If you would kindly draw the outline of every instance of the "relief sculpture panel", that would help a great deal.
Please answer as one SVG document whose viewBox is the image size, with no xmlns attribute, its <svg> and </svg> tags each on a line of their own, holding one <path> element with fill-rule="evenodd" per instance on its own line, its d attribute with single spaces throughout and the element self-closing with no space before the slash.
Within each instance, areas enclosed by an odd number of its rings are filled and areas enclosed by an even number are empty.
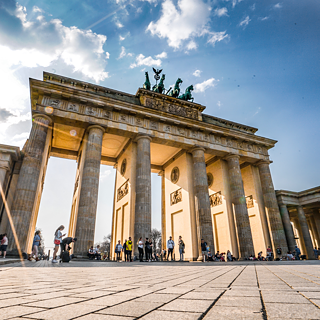
<svg viewBox="0 0 320 320">
<path fill-rule="evenodd" d="M 170 194 L 170 204 L 173 205 L 178 203 L 182 201 L 182 195 L 181 188 L 177 190 Z"/>
<path fill-rule="evenodd" d="M 126 196 L 129 192 L 129 178 L 123 185 L 118 188 L 117 193 L 117 202 L 119 201 Z"/>
<path fill-rule="evenodd" d="M 211 195 L 210 196 L 210 203 L 211 207 L 217 206 L 222 204 L 222 198 L 221 191 L 218 192 Z"/>
</svg>

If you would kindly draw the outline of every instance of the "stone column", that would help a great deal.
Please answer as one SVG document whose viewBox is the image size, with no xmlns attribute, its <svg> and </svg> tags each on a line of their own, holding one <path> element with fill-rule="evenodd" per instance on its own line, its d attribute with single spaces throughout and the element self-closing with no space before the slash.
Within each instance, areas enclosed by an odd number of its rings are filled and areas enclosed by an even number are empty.
<svg viewBox="0 0 320 320">
<path fill-rule="evenodd" d="M 97 125 L 93 125 L 88 128 L 88 138 L 84 162 L 83 171 L 79 174 L 82 175 L 77 219 L 75 236 L 77 240 L 74 247 L 74 254 L 77 256 L 87 256 L 87 251 L 94 243 L 95 226 L 98 195 L 99 181 L 101 158 L 102 140 L 105 129 Z"/>
<path fill-rule="evenodd" d="M 194 187 L 195 203 L 196 215 L 199 255 L 198 260 L 202 260 L 201 247 L 200 243 L 202 238 L 209 245 L 211 252 L 215 252 L 213 235 L 213 231 L 211 211 L 210 204 L 208 188 L 207 174 L 204 153 L 204 149 L 200 147 L 197 147 L 191 150 L 193 158 Z"/>
<path fill-rule="evenodd" d="M 47 137 L 48 128 L 51 123 L 51 119 L 44 115 L 33 115 L 33 121 L 31 130 L 19 176 L 11 212 L 12 221 L 15 229 L 22 253 L 27 251 L 27 242 L 31 227 L 33 210 L 36 204 L 38 187 L 40 176 L 41 168 L 43 160 Z M 8 234 L 9 242 L 8 251 L 14 255 L 18 255 L 17 245 L 15 241 L 12 228 L 10 226 Z"/>
<path fill-rule="evenodd" d="M 302 206 L 298 206 L 297 208 L 298 218 L 300 226 L 305 247 L 308 260 L 314 260 L 315 258 L 315 256 L 313 250 L 313 246 L 311 238 L 309 231 L 309 229 L 305 214 L 303 209 Z"/>
<path fill-rule="evenodd" d="M 230 184 L 231 196 L 232 201 L 234 209 L 234 213 L 236 222 L 239 248 L 239 258 L 242 260 L 251 255 L 255 255 L 249 218 L 246 202 L 243 184 L 239 160 L 240 156 L 232 154 L 226 157 L 228 164 L 228 168 Z"/>
<path fill-rule="evenodd" d="M 166 204 L 165 197 L 166 199 L 165 184 L 165 171 L 163 170 L 157 175 L 161 176 L 161 222 L 162 240 L 162 246 L 161 250 L 166 249 L 166 238 L 167 240 L 166 233 Z"/>
<path fill-rule="evenodd" d="M 260 177 L 265 206 L 267 210 L 268 214 L 268 220 L 271 233 L 272 242 L 273 246 L 273 253 L 278 246 L 282 248 L 282 252 L 288 252 L 288 247 L 285 234 L 280 215 L 279 209 L 275 192 L 273 184 L 270 170 L 268 161 L 261 161 L 257 164 L 259 171 Z"/>
<path fill-rule="evenodd" d="M 136 138 L 137 146 L 136 169 L 136 190 L 135 209 L 134 232 L 134 239 L 133 237 L 134 248 L 136 243 L 141 236 L 144 240 L 146 237 L 150 237 L 151 233 L 151 172 L 150 151 L 150 147 L 151 137 L 144 135 L 140 135 Z"/>
<path fill-rule="evenodd" d="M 294 252 L 296 243 L 295 244 L 294 234 L 290 220 L 289 213 L 286 205 L 284 204 L 280 204 L 280 213 L 284 229 L 288 246 L 288 249 L 292 252 Z"/>
</svg>

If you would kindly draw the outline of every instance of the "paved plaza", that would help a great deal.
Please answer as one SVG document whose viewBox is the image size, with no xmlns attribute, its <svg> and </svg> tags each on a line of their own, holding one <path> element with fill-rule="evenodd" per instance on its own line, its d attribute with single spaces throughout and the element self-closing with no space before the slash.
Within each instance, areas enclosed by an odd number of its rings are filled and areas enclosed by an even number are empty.
<svg viewBox="0 0 320 320">
<path fill-rule="evenodd" d="M 43 319 L 62 320 L 71 319 L 92 320 L 167 319 L 205 320 L 226 318 L 230 319 L 320 319 L 320 273 L 318 261 L 251 263 L 167 263 L 148 263 L 72 262 L 68 264 L 52 264 L 46 261 L 34 262 L 27 261 L 24 267 L 19 262 L 0 266 L 1 289 L 0 310 L 0 319 Z"/>
</svg>

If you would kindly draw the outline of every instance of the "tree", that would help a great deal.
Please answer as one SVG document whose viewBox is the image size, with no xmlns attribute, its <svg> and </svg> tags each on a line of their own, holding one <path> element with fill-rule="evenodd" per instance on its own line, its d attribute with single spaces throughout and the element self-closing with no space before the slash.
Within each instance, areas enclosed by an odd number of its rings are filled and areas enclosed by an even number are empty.
<svg viewBox="0 0 320 320">
<path fill-rule="evenodd" d="M 162 238 L 161 231 L 157 230 L 159 229 L 154 228 L 151 232 L 151 237 L 153 242 L 154 248 L 154 252 L 160 254 L 161 252 L 161 248 Z"/>
</svg>

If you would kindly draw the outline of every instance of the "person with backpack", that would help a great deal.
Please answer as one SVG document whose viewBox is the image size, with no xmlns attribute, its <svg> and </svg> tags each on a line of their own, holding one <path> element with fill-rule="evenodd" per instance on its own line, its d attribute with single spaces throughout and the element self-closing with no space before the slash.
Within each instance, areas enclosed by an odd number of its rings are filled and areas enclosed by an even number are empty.
<svg viewBox="0 0 320 320">
<path fill-rule="evenodd" d="M 171 261 L 173 261 L 173 252 L 175 244 L 173 240 L 172 241 L 172 236 L 170 236 L 168 241 L 167 242 L 168 256 L 167 261 L 169 261 L 169 257 L 171 254 Z"/>
<path fill-rule="evenodd" d="M 34 260 L 39 261 L 38 254 L 38 250 L 40 245 L 41 239 L 41 231 L 39 230 L 38 229 L 35 233 L 32 246 L 32 252 L 29 256 L 28 260 L 31 261 L 33 256 L 36 259 Z"/>
<path fill-rule="evenodd" d="M 130 262 L 131 262 L 132 248 L 132 244 L 131 237 L 129 237 L 129 239 L 126 243 L 126 247 L 127 261 Z"/>
<path fill-rule="evenodd" d="M 179 246 L 180 260 L 178 261 L 183 261 L 184 259 L 185 248 L 185 244 L 184 241 L 183 241 L 181 236 L 179 236 Z"/>
<path fill-rule="evenodd" d="M 117 256 L 116 257 L 116 261 L 119 262 L 120 258 L 121 252 L 123 249 L 123 245 L 122 247 L 121 242 L 122 241 L 118 240 L 118 244 L 117 242 L 115 249 L 115 252 Z"/>
<path fill-rule="evenodd" d="M 6 233 L 2 235 L 0 250 L 0 257 L 1 257 L 3 253 L 3 258 L 6 258 L 6 253 L 8 244 L 8 240 L 7 235 Z"/>
<path fill-rule="evenodd" d="M 207 243 L 203 240 L 205 239 L 201 239 L 201 249 L 203 260 L 204 263 L 206 261 L 207 253 L 208 255 L 207 248 Z"/>
<path fill-rule="evenodd" d="M 61 258 L 62 262 L 69 262 L 70 260 L 69 250 L 71 249 L 70 245 L 78 240 L 76 239 L 78 238 L 67 237 L 63 239 L 60 244 L 61 252 Z"/>
<path fill-rule="evenodd" d="M 56 257 L 60 246 L 61 240 L 62 242 L 62 237 L 66 235 L 67 234 L 62 234 L 62 230 L 63 231 L 65 227 L 62 225 L 55 231 L 54 238 L 54 246 L 55 244 L 53 255 L 52 263 L 57 263 Z"/>
<path fill-rule="evenodd" d="M 150 257 L 150 251 L 151 247 L 150 246 L 149 239 L 147 238 L 145 238 L 145 251 L 146 261 L 150 261 L 151 260 Z"/>
<path fill-rule="evenodd" d="M 138 244 L 139 258 L 140 262 L 143 262 L 143 244 L 142 237 L 140 237 L 137 246 Z"/>
</svg>

